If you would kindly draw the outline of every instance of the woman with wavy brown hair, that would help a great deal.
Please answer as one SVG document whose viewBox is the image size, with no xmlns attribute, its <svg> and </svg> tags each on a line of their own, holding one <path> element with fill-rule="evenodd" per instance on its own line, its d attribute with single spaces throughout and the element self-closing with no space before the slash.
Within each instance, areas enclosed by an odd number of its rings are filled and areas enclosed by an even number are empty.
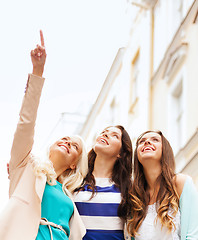
<svg viewBox="0 0 198 240">
<path fill-rule="evenodd" d="M 129 136 L 126 130 L 122 126 L 118 125 L 118 126 L 109 127 L 105 128 L 97 138 L 92 149 L 88 155 L 88 173 L 84 180 L 84 182 L 80 189 L 78 189 L 75 199 L 75 203 L 85 225 L 87 232 L 83 239 L 84 240 L 102 240 L 106 239 L 110 240 L 123 239 L 129 239 L 126 230 L 124 234 L 124 226 L 128 217 L 130 197 L 129 191 L 130 191 L 132 183 L 132 144 Z"/>
<path fill-rule="evenodd" d="M 154 239 L 166 240 L 193 239 L 198 239 L 198 194 L 190 177 L 182 174 L 175 174 L 175 163 L 173 151 L 168 141 L 160 131 L 148 131 L 143 133 L 138 137 L 134 154 L 134 180 L 132 188 L 131 197 L 132 206 L 131 213 L 132 218 L 128 222 L 127 228 L 131 235 L 133 237 L 137 240 Z"/>
</svg>

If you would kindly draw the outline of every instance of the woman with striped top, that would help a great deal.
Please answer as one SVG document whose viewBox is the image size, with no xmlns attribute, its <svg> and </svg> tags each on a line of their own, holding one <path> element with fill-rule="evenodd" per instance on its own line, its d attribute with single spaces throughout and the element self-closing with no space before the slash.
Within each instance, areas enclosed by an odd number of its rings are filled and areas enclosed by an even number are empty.
<svg viewBox="0 0 198 240">
<path fill-rule="evenodd" d="M 127 239 L 126 233 L 124 233 L 124 227 L 128 215 L 129 203 L 129 189 L 131 189 L 132 165 L 132 144 L 129 136 L 126 130 L 121 126 L 107 127 L 96 139 L 94 146 L 88 155 L 89 167 L 88 173 L 81 188 L 76 190 L 76 194 L 74 200 L 86 228 L 87 232 L 83 239 L 84 240 L 102 240 L 106 239 L 110 240 L 123 239 Z"/>
</svg>

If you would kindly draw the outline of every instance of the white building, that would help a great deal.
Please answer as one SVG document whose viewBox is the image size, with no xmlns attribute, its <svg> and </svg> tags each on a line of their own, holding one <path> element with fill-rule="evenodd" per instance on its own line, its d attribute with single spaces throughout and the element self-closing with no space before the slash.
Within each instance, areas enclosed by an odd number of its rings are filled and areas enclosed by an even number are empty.
<svg viewBox="0 0 198 240">
<path fill-rule="evenodd" d="M 129 32 L 128 43 L 124 48 L 120 48 L 113 62 L 112 66 L 96 101 L 81 131 L 81 135 L 83 136 L 90 147 L 93 142 L 98 131 L 102 130 L 106 126 L 118 124 L 124 125 L 134 142 L 139 134 L 148 129 L 157 129 L 161 130 L 170 142 L 173 147 L 176 158 L 177 167 L 177 171 L 186 173 L 192 176 L 198 187 L 198 96 L 197 92 L 198 88 L 198 69 L 197 65 L 198 61 L 198 25 L 197 21 L 198 13 L 198 0 L 168 0 L 164 1 L 140 0 L 132 1 L 127 1 L 127 14 L 128 19 L 131 23 L 131 27 Z"/>
</svg>

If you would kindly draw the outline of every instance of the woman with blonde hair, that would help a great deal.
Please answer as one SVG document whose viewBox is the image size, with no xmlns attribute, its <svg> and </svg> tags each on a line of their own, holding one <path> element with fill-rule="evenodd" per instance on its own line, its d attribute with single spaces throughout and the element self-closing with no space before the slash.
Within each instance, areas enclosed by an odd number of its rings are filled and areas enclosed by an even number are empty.
<svg viewBox="0 0 198 240">
<path fill-rule="evenodd" d="M 134 179 L 132 187 L 131 196 L 132 207 L 131 212 L 131 218 L 128 222 L 128 230 L 132 236 L 137 240 L 153 239 L 168 240 L 172 240 L 198 239 L 198 194 L 192 180 L 189 176 L 181 174 L 175 174 L 175 162 L 172 149 L 168 141 L 160 131 L 146 131 L 139 136 L 136 143 L 136 148 L 134 154 Z"/>
<path fill-rule="evenodd" d="M 82 239 L 86 231 L 72 199 L 70 197 L 75 188 L 80 186 L 87 173 L 88 167 L 87 156 L 83 140 L 78 136 L 67 136 L 60 139 L 50 146 L 49 153 L 49 158 L 47 162 L 40 163 L 37 159 L 31 152 L 34 139 L 34 129 L 40 97 L 44 81 L 43 74 L 46 57 L 44 42 L 42 31 L 40 30 L 41 44 L 31 51 L 31 58 L 33 66 L 33 72 L 29 75 L 25 93 L 20 113 L 20 117 L 14 137 L 11 153 L 11 159 L 9 165 L 9 179 L 10 177 L 9 200 L 7 206 L 0 216 L 0 223 L 1 227 L 0 234 L 0 239 L 5 240 L 31 240 L 35 239 L 40 240 L 65 240 L 69 239 L 76 240 Z"/>
</svg>

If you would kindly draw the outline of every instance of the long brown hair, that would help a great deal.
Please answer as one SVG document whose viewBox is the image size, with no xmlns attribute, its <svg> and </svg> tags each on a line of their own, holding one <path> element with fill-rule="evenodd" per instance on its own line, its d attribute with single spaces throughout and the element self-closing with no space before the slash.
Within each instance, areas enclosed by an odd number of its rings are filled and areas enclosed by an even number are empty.
<svg viewBox="0 0 198 240">
<path fill-rule="evenodd" d="M 137 150 L 140 140 L 145 134 L 150 132 L 154 132 L 160 135 L 162 140 L 162 154 L 160 162 L 161 162 L 161 173 L 157 179 L 155 184 L 159 185 L 159 189 L 156 201 L 158 204 L 156 205 L 157 209 L 157 217 L 160 221 L 163 226 L 167 227 L 170 232 L 175 226 L 172 217 L 175 216 L 178 210 L 179 203 L 179 199 L 178 195 L 176 191 L 175 174 L 175 161 L 173 151 L 168 140 L 164 136 L 161 131 L 146 131 L 139 136 L 136 142 L 136 146 L 134 154 L 134 179 L 132 187 L 131 196 L 131 207 L 132 205 L 131 214 L 131 218 L 128 222 L 127 229 L 134 238 L 139 228 L 146 216 L 147 210 L 148 205 L 150 200 L 150 195 L 148 191 L 148 185 L 144 173 L 142 164 L 138 160 Z M 172 211 L 172 216 L 170 216 L 168 212 L 171 208 Z"/>
<path fill-rule="evenodd" d="M 122 134 L 121 141 L 122 141 L 122 145 L 120 153 L 114 165 L 112 173 L 112 180 L 119 189 L 121 193 L 121 203 L 119 204 L 118 211 L 118 216 L 125 220 L 127 219 L 130 207 L 129 208 L 130 198 L 130 193 L 129 193 L 132 186 L 132 151 L 133 153 L 132 147 L 132 143 L 130 138 L 127 132 L 124 128 L 124 127 L 120 125 L 116 125 L 115 127 L 121 130 Z M 96 152 L 92 149 L 88 154 L 88 173 L 84 180 L 84 182 L 80 190 L 85 186 L 83 185 L 88 184 L 90 189 L 92 190 L 92 198 L 96 192 L 95 183 L 95 179 L 92 173 L 94 169 L 94 165 L 96 157 Z M 108 129 L 109 127 L 105 128 Z"/>
</svg>

